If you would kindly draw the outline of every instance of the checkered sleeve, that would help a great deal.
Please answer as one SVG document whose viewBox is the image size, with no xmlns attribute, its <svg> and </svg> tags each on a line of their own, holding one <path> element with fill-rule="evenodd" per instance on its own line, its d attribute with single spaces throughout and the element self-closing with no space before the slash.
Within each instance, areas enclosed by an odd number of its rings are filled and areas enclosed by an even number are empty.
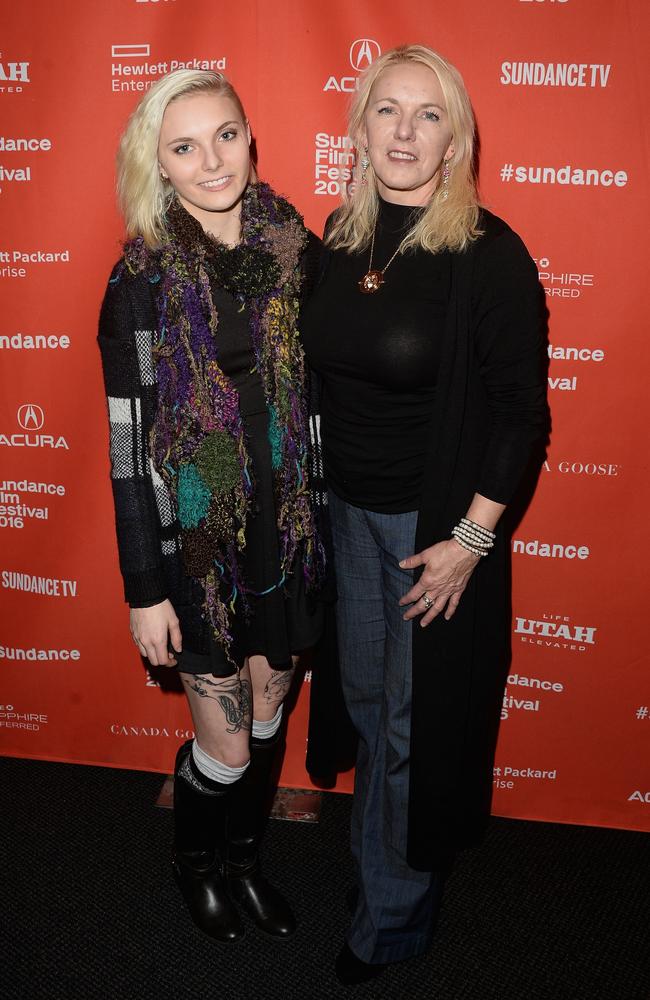
<svg viewBox="0 0 650 1000">
<path fill-rule="evenodd" d="M 154 306 L 146 281 L 142 276 L 119 278 L 117 269 L 109 282 L 100 313 L 98 341 L 101 353 L 110 429 L 110 462 L 120 566 L 124 582 L 125 600 L 136 606 L 166 598 L 164 563 L 165 546 L 171 543 L 164 535 L 171 529 L 174 518 L 165 487 L 153 468 L 148 451 L 149 432 L 155 408 L 156 379 L 152 359 L 152 343 L 156 322 Z"/>
</svg>

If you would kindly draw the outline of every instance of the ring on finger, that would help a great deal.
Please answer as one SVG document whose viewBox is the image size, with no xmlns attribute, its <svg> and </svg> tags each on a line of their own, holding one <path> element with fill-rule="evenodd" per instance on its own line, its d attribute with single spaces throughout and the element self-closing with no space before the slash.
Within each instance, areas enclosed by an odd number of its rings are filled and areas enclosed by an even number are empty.
<svg viewBox="0 0 650 1000">
<path fill-rule="evenodd" d="M 422 596 L 422 600 L 424 604 L 426 609 L 429 610 L 432 606 L 434 602 L 432 598 L 429 596 L 428 592 L 425 591 Z"/>
</svg>

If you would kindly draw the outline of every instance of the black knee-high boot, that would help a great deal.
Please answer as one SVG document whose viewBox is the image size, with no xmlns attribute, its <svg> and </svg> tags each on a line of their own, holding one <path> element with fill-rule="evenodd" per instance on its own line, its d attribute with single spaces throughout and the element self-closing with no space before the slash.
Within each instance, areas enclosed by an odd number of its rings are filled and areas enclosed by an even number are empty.
<svg viewBox="0 0 650 1000">
<path fill-rule="evenodd" d="M 251 760 L 245 774 L 235 787 L 228 803 L 226 871 L 228 888 L 232 897 L 251 918 L 260 929 L 275 937 L 286 938 L 293 934 L 296 928 L 295 918 L 288 902 L 277 889 L 272 886 L 261 872 L 259 858 L 259 849 L 268 814 L 272 791 L 271 778 L 281 738 L 281 731 L 269 739 L 251 738 Z"/>
<path fill-rule="evenodd" d="M 218 845 L 224 842 L 227 805 L 230 794 L 229 787 L 206 782 L 193 766 L 191 758 L 192 740 L 180 746 L 176 759 L 174 786 L 174 827 L 173 872 L 194 923 L 215 941 L 234 942 L 244 934 L 244 928 L 227 889 Z"/>
</svg>

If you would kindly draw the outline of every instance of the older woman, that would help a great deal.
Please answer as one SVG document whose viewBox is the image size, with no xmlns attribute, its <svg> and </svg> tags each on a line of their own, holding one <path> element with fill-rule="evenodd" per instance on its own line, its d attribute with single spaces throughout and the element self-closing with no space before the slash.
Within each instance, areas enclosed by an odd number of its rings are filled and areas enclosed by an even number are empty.
<svg viewBox="0 0 650 1000">
<path fill-rule="evenodd" d="M 319 619 L 306 595 L 318 576 L 319 548 L 306 487 L 307 419 L 303 393 L 304 362 L 296 325 L 309 234 L 292 206 L 255 178 L 250 155 L 251 131 L 238 95 L 221 74 L 180 70 L 156 82 L 134 111 L 122 139 L 118 160 L 118 187 L 129 239 L 110 279 L 102 309 L 99 330 L 111 429 L 111 457 L 119 552 L 134 642 L 151 664 L 179 669 L 197 737 L 180 747 L 176 760 L 174 794 L 175 828 L 173 870 L 194 922 L 213 939 L 232 942 L 244 933 L 238 905 L 267 933 L 282 938 L 292 934 L 296 922 L 286 899 L 260 874 L 258 857 L 270 777 L 280 738 L 283 702 L 293 675 L 292 655 L 316 641 Z"/>
<path fill-rule="evenodd" d="M 326 243 L 330 251 L 323 277 L 302 322 L 306 354 L 321 380 L 321 424 L 339 595 L 337 616 L 344 696 L 359 737 L 351 842 L 358 883 L 351 927 L 336 966 L 344 983 L 360 982 L 379 973 L 384 965 L 422 952 L 430 942 L 445 875 L 455 851 L 478 840 L 489 813 L 493 756 L 508 659 L 507 540 L 500 521 L 546 428 L 543 303 L 534 265 L 519 237 L 502 221 L 478 205 L 473 167 L 474 120 L 460 74 L 431 49 L 416 44 L 385 53 L 366 71 L 352 105 L 349 132 L 359 150 L 359 174 L 353 195 L 327 220 Z"/>
</svg>

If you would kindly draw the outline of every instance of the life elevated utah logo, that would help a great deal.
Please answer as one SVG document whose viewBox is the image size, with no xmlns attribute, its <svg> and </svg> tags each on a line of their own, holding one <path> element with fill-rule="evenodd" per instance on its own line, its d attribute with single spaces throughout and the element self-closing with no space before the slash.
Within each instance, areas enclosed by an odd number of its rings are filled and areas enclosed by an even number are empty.
<svg viewBox="0 0 650 1000">
<path fill-rule="evenodd" d="M 0 53 L 0 94 L 7 93 L 20 93 L 24 89 L 23 85 L 30 83 L 30 63 L 27 61 L 13 61 L 5 59 L 4 53 Z"/>
<path fill-rule="evenodd" d="M 554 650 L 562 649 L 573 651 L 583 652 L 595 645 L 597 628 L 593 626 L 574 625 L 569 616 L 552 613 L 543 613 L 540 619 L 515 616 L 513 634 L 523 643 L 534 645 Z"/>
<path fill-rule="evenodd" d="M 64 436 L 60 435 L 56 436 L 41 432 L 45 424 L 45 415 L 42 407 L 34 403 L 24 403 L 17 410 L 17 423 L 21 430 L 9 434 L 0 432 L 0 447 L 23 448 L 23 447 L 61 449 L 69 450 L 69 446 Z"/>
<path fill-rule="evenodd" d="M 357 74 L 361 73 L 381 55 L 381 48 L 374 39 L 362 38 L 352 42 L 349 51 L 349 62 L 352 70 Z M 358 76 L 347 76 L 337 77 L 333 75 L 328 78 L 323 88 L 323 92 L 332 91 L 350 93 L 354 92 L 358 86 Z"/>
</svg>

